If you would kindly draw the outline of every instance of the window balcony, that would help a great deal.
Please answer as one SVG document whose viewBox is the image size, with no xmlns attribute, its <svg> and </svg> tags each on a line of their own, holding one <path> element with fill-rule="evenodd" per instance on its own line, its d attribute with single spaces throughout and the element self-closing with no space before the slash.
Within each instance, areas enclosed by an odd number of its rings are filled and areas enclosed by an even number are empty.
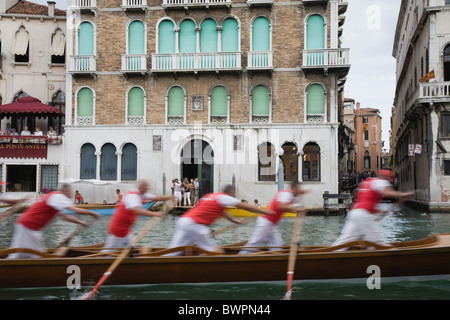
<svg viewBox="0 0 450 320">
<path fill-rule="evenodd" d="M 145 11 L 147 8 L 147 0 L 122 0 L 122 3 L 121 8 L 124 10 L 132 11 L 135 10 L 140 10 Z"/>
<path fill-rule="evenodd" d="M 182 8 L 186 9 L 198 7 L 205 8 L 221 6 L 227 7 L 231 7 L 231 0 L 163 0 L 162 8 Z"/>
<path fill-rule="evenodd" d="M 247 69 L 250 70 L 273 70 L 273 52 L 271 51 L 249 51 L 247 54 Z"/>
<path fill-rule="evenodd" d="M 274 0 L 246 0 L 247 4 L 249 7 L 256 6 L 272 6 L 274 2 Z"/>
<path fill-rule="evenodd" d="M 303 59 L 302 68 L 305 70 L 310 69 L 324 69 L 326 73 L 330 69 L 342 69 L 347 74 L 350 68 L 349 57 L 349 49 L 344 49 L 338 48 L 336 49 L 313 49 L 303 50 Z"/>
<path fill-rule="evenodd" d="M 433 83 L 421 83 L 419 86 L 419 93 L 418 98 L 421 103 L 442 102 L 450 102 L 450 82 L 435 82 Z"/>
<path fill-rule="evenodd" d="M 69 6 L 74 10 L 78 10 L 82 13 L 87 11 L 89 12 L 93 12 L 96 10 L 97 6 L 97 0 L 69 0 Z"/>
<path fill-rule="evenodd" d="M 147 55 L 141 54 L 123 54 L 125 55 L 121 55 L 121 72 L 124 73 L 137 73 L 144 74 L 148 72 L 147 67 Z"/>
<path fill-rule="evenodd" d="M 69 73 L 74 74 L 92 74 L 96 72 L 96 59 L 94 55 L 77 55 L 75 56 L 70 56 L 69 67 Z"/>
<path fill-rule="evenodd" d="M 208 53 L 179 53 L 157 54 L 152 54 L 152 72 L 193 72 L 197 73 L 200 71 L 224 71 L 241 70 L 241 52 L 210 52 Z"/>
</svg>

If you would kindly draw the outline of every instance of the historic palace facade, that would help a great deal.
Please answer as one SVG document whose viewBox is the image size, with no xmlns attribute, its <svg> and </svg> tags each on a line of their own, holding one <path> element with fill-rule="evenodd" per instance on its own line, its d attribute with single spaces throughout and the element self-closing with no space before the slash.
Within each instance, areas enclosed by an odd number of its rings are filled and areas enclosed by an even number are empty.
<svg viewBox="0 0 450 320">
<path fill-rule="evenodd" d="M 235 184 L 238 198 L 267 204 L 283 182 L 301 181 L 310 192 L 303 202 L 310 207 L 322 206 L 322 192 L 338 193 L 338 108 L 345 79 L 349 69 L 349 49 L 340 48 L 340 38 L 347 3 L 343 1 L 211 0 L 200 1 L 186 0 L 71 0 L 67 13 L 67 53 L 65 151 L 64 179 L 78 182 L 77 188 L 87 196 L 92 180 L 109 186 L 108 192 L 88 201 L 99 202 L 117 187 L 126 190 L 139 178 L 148 178 L 152 183 L 152 191 L 158 194 L 169 193 L 174 178 L 199 178 L 202 194 L 219 191 L 226 184 Z"/>
</svg>

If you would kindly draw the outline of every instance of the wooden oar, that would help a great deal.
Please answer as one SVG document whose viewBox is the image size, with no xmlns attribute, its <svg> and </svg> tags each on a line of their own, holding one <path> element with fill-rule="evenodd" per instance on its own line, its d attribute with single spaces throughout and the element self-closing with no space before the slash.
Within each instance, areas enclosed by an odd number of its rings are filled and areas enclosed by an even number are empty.
<svg viewBox="0 0 450 320">
<path fill-rule="evenodd" d="M 59 248 L 67 246 L 73 238 L 83 231 L 84 229 L 89 227 L 94 221 L 95 223 L 95 219 L 94 219 L 86 226 L 79 226 L 79 228 L 74 231 L 62 242 L 56 247 Z"/>
<path fill-rule="evenodd" d="M 305 215 L 306 215 L 306 211 L 302 211 L 298 213 L 294 224 L 292 236 L 288 263 L 287 276 L 287 291 L 284 297 L 284 300 L 290 300 L 292 291 L 292 284 L 294 276 L 294 272 L 299 244 L 299 239 Z"/>
<path fill-rule="evenodd" d="M 211 233 L 212 236 L 215 236 L 219 234 L 235 228 L 239 225 L 237 224 L 233 223 L 223 228 L 218 230 Z"/>
<path fill-rule="evenodd" d="M 22 205 L 26 200 L 25 198 L 24 200 L 16 202 L 13 206 L 4 212 L 0 215 L 0 224 L 2 223 L 4 219 L 13 214 L 17 212 L 22 206 Z"/>
<path fill-rule="evenodd" d="M 128 255 L 135 245 L 162 219 L 162 217 L 152 217 L 151 219 L 144 227 L 139 233 L 131 244 L 127 248 L 123 249 L 121 253 L 108 269 L 103 275 L 92 290 L 91 290 L 89 294 L 80 298 L 83 300 L 87 300 L 93 297 L 98 290 L 100 286 L 104 283 L 113 272 Z"/>
</svg>

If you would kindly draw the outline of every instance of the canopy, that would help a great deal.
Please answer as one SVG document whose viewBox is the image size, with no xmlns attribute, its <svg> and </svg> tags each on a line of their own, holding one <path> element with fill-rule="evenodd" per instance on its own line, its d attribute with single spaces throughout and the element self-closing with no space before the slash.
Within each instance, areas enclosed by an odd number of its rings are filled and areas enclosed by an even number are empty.
<svg viewBox="0 0 450 320">
<path fill-rule="evenodd" d="M 0 117 L 21 116 L 39 116 L 37 117 L 54 116 L 59 117 L 63 116 L 59 109 L 55 108 L 55 107 L 44 104 L 38 99 L 30 96 L 25 96 L 27 97 L 18 98 L 17 101 L 9 104 L 0 105 Z"/>
</svg>

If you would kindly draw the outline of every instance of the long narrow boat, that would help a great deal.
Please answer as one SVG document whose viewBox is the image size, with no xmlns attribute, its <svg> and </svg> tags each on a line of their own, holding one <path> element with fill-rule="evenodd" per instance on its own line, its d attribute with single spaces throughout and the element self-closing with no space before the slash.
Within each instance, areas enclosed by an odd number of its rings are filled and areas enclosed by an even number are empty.
<svg viewBox="0 0 450 320">
<path fill-rule="evenodd" d="M 170 249 L 143 247 L 134 249 L 131 256 L 124 260 L 104 285 L 174 283 L 276 281 L 285 280 L 290 248 L 286 246 L 270 252 L 265 248 L 255 248 L 255 253 L 243 255 L 238 254 L 242 244 L 221 246 L 220 252 L 206 252 L 194 246 L 179 247 Z M 393 243 L 391 248 L 380 246 L 364 241 L 353 242 L 337 247 L 300 247 L 296 259 L 294 279 L 323 279 L 368 278 L 368 266 L 379 266 L 382 277 L 435 275 L 450 274 L 450 234 L 440 234 L 421 240 Z M 93 286 L 121 252 L 102 253 L 99 246 L 86 247 L 71 248 L 59 255 L 57 250 L 51 250 L 47 253 L 38 253 L 41 258 L 27 259 L 5 259 L 4 256 L 19 249 L 5 249 L 0 252 L 0 288 L 11 288 L 65 286 L 72 272 L 69 266 L 76 266 L 80 269 L 81 286 Z M 183 256 L 164 256 L 173 251 L 183 251 Z M 350 251 L 335 251 L 344 247 L 351 247 Z"/>
<path fill-rule="evenodd" d="M 227 207 L 226 210 L 227 211 L 234 215 L 236 217 L 256 217 L 259 215 L 246 210 L 240 209 L 233 207 Z M 296 213 L 294 212 L 287 212 L 283 214 L 284 219 L 285 218 L 291 218 L 296 217 Z"/>
<path fill-rule="evenodd" d="M 115 203 L 109 203 L 105 204 L 101 203 L 93 203 L 91 204 L 76 204 L 76 206 L 82 208 L 96 212 L 102 215 L 108 216 L 112 215 L 117 204 Z M 152 201 L 145 204 L 144 204 L 143 208 L 148 210 L 149 209 L 157 202 Z"/>
</svg>

